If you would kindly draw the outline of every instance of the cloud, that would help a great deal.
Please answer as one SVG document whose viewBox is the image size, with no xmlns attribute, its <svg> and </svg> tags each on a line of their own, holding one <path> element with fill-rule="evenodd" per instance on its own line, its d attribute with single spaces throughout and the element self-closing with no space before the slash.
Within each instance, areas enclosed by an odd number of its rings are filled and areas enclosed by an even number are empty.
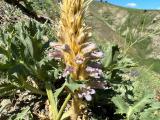
<svg viewBox="0 0 160 120">
<path fill-rule="evenodd" d="M 129 3 L 125 6 L 129 7 L 133 7 L 132 8 L 137 6 L 137 4 L 135 3 Z"/>
</svg>

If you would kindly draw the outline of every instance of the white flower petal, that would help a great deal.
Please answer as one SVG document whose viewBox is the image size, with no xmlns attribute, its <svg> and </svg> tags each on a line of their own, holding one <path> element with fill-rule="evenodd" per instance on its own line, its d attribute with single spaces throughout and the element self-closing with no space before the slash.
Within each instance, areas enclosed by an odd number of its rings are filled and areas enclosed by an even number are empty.
<svg viewBox="0 0 160 120">
<path fill-rule="evenodd" d="M 84 96 L 86 96 L 88 94 L 84 92 L 84 93 L 81 94 Z"/>
<path fill-rule="evenodd" d="M 95 94 L 97 92 L 93 89 L 91 89 L 90 94 Z"/>
<path fill-rule="evenodd" d="M 91 101 L 92 100 L 92 96 L 89 94 L 88 93 L 85 97 L 85 98 L 87 101 Z"/>
<path fill-rule="evenodd" d="M 81 98 L 84 96 L 82 94 L 78 94 L 78 97 Z"/>
</svg>

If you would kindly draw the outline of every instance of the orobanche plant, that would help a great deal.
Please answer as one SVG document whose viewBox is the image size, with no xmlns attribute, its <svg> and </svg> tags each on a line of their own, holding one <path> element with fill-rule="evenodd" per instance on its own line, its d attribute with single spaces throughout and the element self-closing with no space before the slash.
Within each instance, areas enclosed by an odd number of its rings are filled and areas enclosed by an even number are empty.
<svg viewBox="0 0 160 120">
<path fill-rule="evenodd" d="M 88 119 L 87 106 L 87 102 L 85 101 L 91 101 L 92 99 L 92 94 L 95 94 L 95 90 L 93 89 L 91 85 L 93 85 L 94 81 L 102 77 L 101 63 L 100 63 L 99 59 L 103 57 L 103 53 L 96 48 L 96 44 L 89 41 L 90 36 L 91 38 L 91 33 L 89 32 L 90 28 L 85 25 L 84 18 L 85 12 L 88 5 L 91 1 L 79 0 L 63 0 L 61 6 L 61 13 L 59 25 L 59 30 L 57 34 L 58 38 L 58 42 L 51 42 L 50 44 L 51 50 L 50 48 L 48 56 L 59 61 L 64 67 L 64 71 L 62 77 L 66 78 L 66 82 L 67 86 L 70 90 L 67 90 L 68 94 L 59 112 L 58 113 L 55 107 L 55 104 L 53 104 L 53 118 L 58 120 L 62 118 L 70 117 L 71 120 L 84 119 L 84 120 Z M 69 107 L 67 111 L 62 115 L 63 110 L 65 109 L 68 103 Z M 50 103 L 54 103 L 53 98 L 48 98 L 50 99 Z M 48 96 L 50 96 L 49 94 L 48 92 Z M 68 101 L 71 100 L 70 102 Z"/>
</svg>

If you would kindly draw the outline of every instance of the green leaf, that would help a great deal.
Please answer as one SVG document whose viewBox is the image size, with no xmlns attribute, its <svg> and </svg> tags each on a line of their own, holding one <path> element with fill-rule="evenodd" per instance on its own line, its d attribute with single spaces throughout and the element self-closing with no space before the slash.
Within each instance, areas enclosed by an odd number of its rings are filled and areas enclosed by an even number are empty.
<svg viewBox="0 0 160 120">
<path fill-rule="evenodd" d="M 17 120 L 33 120 L 33 117 L 31 113 L 30 108 L 29 106 L 22 108 L 22 111 L 20 113 L 11 115 L 8 120 L 14 120 L 12 119 Z"/>
<path fill-rule="evenodd" d="M 140 120 L 160 120 L 160 102 L 156 101 L 157 100 L 152 100 L 152 105 L 151 103 L 150 108 L 146 109 L 142 112 L 140 114 Z"/>
<path fill-rule="evenodd" d="M 0 54 L 4 54 L 4 55 L 8 56 L 8 51 L 4 49 L 4 48 L 0 46 Z"/>
<path fill-rule="evenodd" d="M 7 70 L 13 67 L 13 64 L 7 63 L 9 64 L 6 64 L 0 63 L 0 71 L 1 71 Z"/>
<path fill-rule="evenodd" d="M 54 96 L 57 98 L 58 97 L 65 87 L 66 87 L 70 90 L 72 91 L 70 92 L 73 92 L 82 86 L 82 84 L 75 83 L 73 82 L 74 83 L 69 83 L 65 82 L 62 86 L 63 87 L 61 87 L 55 91 Z"/>
<path fill-rule="evenodd" d="M 58 89 L 56 89 L 56 91 L 54 92 L 54 96 L 56 100 L 65 87 L 67 83 L 66 82 L 62 85 L 63 86 Z"/>
<path fill-rule="evenodd" d="M 25 46 L 29 52 L 32 57 L 33 57 L 34 54 L 33 45 L 31 40 L 28 36 L 25 40 L 26 42 L 26 46 Z"/>
<path fill-rule="evenodd" d="M 109 66 L 112 62 L 112 56 L 113 58 L 112 53 L 112 45 L 108 45 L 108 48 L 103 50 L 105 52 L 104 55 L 105 55 L 103 59 L 102 64 L 103 64 L 105 68 L 109 67 Z"/>
<path fill-rule="evenodd" d="M 29 113 L 30 107 L 25 107 L 27 108 L 23 108 L 22 112 L 17 114 L 17 116 L 15 120 L 24 120 L 25 119 L 27 114 Z"/>
<path fill-rule="evenodd" d="M 127 113 L 129 106 L 124 100 L 122 97 L 123 96 L 115 96 L 117 97 L 113 97 L 112 100 L 115 105 L 116 105 L 117 109 L 116 113 L 122 114 Z"/>
<path fill-rule="evenodd" d="M 127 118 L 129 119 L 134 117 L 133 114 L 136 113 L 140 112 L 145 109 L 146 105 L 151 103 L 151 99 L 153 96 L 153 94 L 144 94 L 141 98 L 140 100 L 139 100 L 131 106 L 130 106 L 128 111 L 127 114 Z"/>
<path fill-rule="evenodd" d="M 78 84 L 78 83 L 73 82 L 71 83 L 67 83 L 66 86 L 68 88 L 73 92 L 78 89 L 82 86 L 82 84 Z"/>
<path fill-rule="evenodd" d="M 18 88 L 15 86 L 11 84 L 2 84 L 0 87 L 0 97 L 5 96 L 7 96 L 15 92 Z M 2 88 L 2 86 L 3 86 L 3 87 Z"/>
</svg>

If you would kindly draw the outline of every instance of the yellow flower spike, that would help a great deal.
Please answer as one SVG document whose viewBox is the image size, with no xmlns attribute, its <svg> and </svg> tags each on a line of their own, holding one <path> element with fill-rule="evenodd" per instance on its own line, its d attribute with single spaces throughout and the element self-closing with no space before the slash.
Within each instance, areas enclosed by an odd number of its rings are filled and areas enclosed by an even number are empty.
<svg viewBox="0 0 160 120">
<path fill-rule="evenodd" d="M 64 56 L 64 58 L 63 58 L 66 65 L 67 66 L 72 66 L 75 70 L 75 72 L 71 73 L 71 76 L 73 80 L 83 80 L 87 79 L 87 75 L 85 74 L 86 62 L 84 61 L 85 62 L 81 64 L 77 64 L 76 61 L 76 59 L 77 55 L 81 55 L 81 57 L 85 59 L 84 53 L 83 53 L 81 49 L 81 45 L 85 43 L 87 40 L 88 35 L 87 32 L 88 27 L 84 26 L 84 4 L 85 3 L 84 0 L 63 0 L 61 6 L 61 15 L 59 25 L 60 29 L 58 34 L 60 43 L 68 45 L 70 47 L 71 51 L 70 53 L 65 52 L 65 51 L 63 52 Z"/>
</svg>

